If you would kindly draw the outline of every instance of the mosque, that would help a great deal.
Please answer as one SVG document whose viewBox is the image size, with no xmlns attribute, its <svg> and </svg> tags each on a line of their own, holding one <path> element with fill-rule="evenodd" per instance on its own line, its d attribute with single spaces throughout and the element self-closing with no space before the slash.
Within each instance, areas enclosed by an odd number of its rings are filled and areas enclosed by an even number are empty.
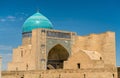
<svg viewBox="0 0 120 78">
<path fill-rule="evenodd" d="M 56 30 L 54 29 L 52 24 L 49 19 L 42 15 L 41 13 L 37 12 L 28 18 L 24 23 L 22 29 L 22 45 L 18 46 L 17 48 L 13 49 L 13 52 L 12 61 L 8 63 L 8 70 L 2 72 L 2 78 L 118 78 L 116 63 L 116 56 L 115 37 L 115 33 L 113 32 L 107 32 L 99 34 L 92 34 L 85 36 L 80 36 L 75 32 Z"/>
</svg>

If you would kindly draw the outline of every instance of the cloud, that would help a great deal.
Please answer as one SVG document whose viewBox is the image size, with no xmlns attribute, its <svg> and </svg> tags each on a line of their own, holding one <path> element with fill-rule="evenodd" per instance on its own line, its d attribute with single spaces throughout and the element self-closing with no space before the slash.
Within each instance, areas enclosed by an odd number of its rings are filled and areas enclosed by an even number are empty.
<svg viewBox="0 0 120 78">
<path fill-rule="evenodd" d="M 6 20 L 7 19 L 2 19 L 4 18 L 0 19 L 0 22 L 5 22 Z"/>
<path fill-rule="evenodd" d="M 27 19 L 25 18 L 29 16 L 29 15 L 23 12 L 18 12 L 20 13 L 16 13 L 13 15 L 14 14 L 10 15 L 4 16 L 0 18 L 0 22 L 6 23 L 7 22 L 19 22 L 25 20 L 23 19 Z"/>
<path fill-rule="evenodd" d="M 0 50 L 12 50 L 12 46 L 0 45 Z"/>
<path fill-rule="evenodd" d="M 9 16 L 6 17 L 7 21 L 16 21 L 16 17 L 14 16 L 9 15 Z"/>
<path fill-rule="evenodd" d="M 29 15 L 23 12 L 20 13 L 16 13 L 15 15 L 17 16 L 21 16 L 25 17 Z"/>
<path fill-rule="evenodd" d="M 26 16 L 27 15 L 22 15 L 24 14 L 16 16 L 11 15 L 0 18 L 0 22 L 10 22 L 19 21 L 23 21 Z"/>
<path fill-rule="evenodd" d="M 4 22 L 15 21 L 17 19 L 15 17 L 9 16 L 7 17 L 5 17 L 0 19 L 0 22 Z"/>
<path fill-rule="evenodd" d="M 7 16 L 8 19 L 15 19 L 17 17 L 13 16 Z"/>
</svg>

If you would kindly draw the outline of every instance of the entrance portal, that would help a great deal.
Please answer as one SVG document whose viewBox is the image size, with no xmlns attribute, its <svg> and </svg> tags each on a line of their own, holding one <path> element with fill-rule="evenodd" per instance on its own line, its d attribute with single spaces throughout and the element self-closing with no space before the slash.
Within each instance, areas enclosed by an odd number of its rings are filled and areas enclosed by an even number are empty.
<svg viewBox="0 0 120 78">
<path fill-rule="evenodd" d="M 65 61 L 68 59 L 69 55 L 69 54 L 65 48 L 59 44 L 55 46 L 49 51 L 48 56 L 47 69 L 62 69 L 63 67 L 64 60 Z"/>
</svg>

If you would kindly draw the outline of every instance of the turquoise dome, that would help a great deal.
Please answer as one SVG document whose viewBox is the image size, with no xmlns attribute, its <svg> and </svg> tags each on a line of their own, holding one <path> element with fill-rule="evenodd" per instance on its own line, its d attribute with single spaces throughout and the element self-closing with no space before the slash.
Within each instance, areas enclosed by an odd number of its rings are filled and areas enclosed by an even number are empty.
<svg viewBox="0 0 120 78">
<path fill-rule="evenodd" d="M 22 32 L 30 32 L 34 29 L 41 28 L 49 29 L 53 29 L 52 23 L 48 20 L 50 19 L 48 19 L 40 13 L 38 12 L 34 14 L 27 19 L 24 23 L 22 28 Z"/>
</svg>

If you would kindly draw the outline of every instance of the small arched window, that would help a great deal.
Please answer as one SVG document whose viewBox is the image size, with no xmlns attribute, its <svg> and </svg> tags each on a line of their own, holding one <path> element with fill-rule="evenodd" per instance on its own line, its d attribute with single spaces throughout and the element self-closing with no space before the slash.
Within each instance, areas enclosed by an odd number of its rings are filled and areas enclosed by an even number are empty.
<svg viewBox="0 0 120 78">
<path fill-rule="evenodd" d="M 80 63 L 77 64 L 78 69 L 80 69 Z"/>
<path fill-rule="evenodd" d="M 102 57 L 100 57 L 100 60 L 102 60 Z"/>
<path fill-rule="evenodd" d="M 86 74 L 84 74 L 84 78 L 86 78 Z"/>
<path fill-rule="evenodd" d="M 28 70 L 28 64 L 26 64 L 26 70 Z"/>
<path fill-rule="evenodd" d="M 23 76 L 20 78 L 24 78 L 24 74 Z"/>
<path fill-rule="evenodd" d="M 113 77 L 114 78 L 115 75 L 113 74 L 112 73 Z"/>
</svg>

